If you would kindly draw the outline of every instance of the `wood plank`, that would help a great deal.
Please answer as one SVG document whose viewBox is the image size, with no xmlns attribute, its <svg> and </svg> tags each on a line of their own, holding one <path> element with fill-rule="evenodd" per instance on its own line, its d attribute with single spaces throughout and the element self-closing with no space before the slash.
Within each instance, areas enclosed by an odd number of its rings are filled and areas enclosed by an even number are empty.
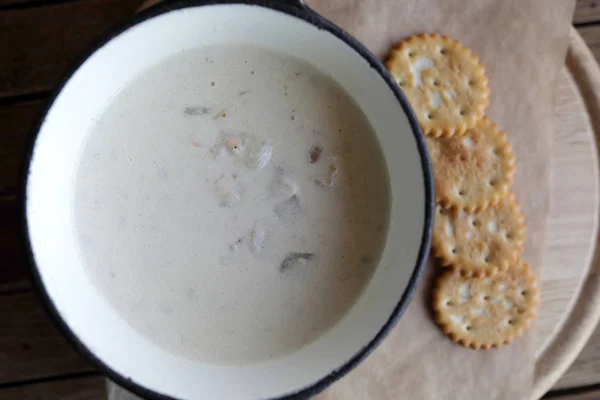
<svg viewBox="0 0 600 400">
<path fill-rule="evenodd" d="M 19 227 L 20 219 L 15 194 L 18 186 L 19 170 L 26 143 L 34 120 L 44 102 L 36 101 L 20 102 L 8 105 L 0 106 L 0 254 L 2 254 L 2 261 L 0 265 L 0 293 L 20 291 L 30 287 L 28 269 L 23 253 Z"/>
<path fill-rule="evenodd" d="M 34 0 L 0 0 L 0 9 L 18 6 L 26 6 L 28 2 L 29 3 L 30 3 Z"/>
<path fill-rule="evenodd" d="M 0 98 L 51 90 L 70 66 L 95 39 L 110 28 L 132 14 L 141 4 L 143 0 L 83 0 L 39 7 L 0 11 L 0 88 Z"/>
<path fill-rule="evenodd" d="M 19 223 L 20 219 L 15 195 L 6 197 L 0 197 L 0 254 L 2 254 L 2 261 L 0 265 L 0 292 L 10 291 L 21 287 L 29 287 L 28 280 L 29 274 L 23 251 L 20 235 Z"/>
<path fill-rule="evenodd" d="M 106 400 L 106 390 L 105 379 L 101 376 L 89 377 L 40 383 L 21 386 L 4 389 L 0 389 L 0 398 L 4 400 L 53 400 L 57 399 L 64 400 Z"/>
<path fill-rule="evenodd" d="M 600 389 L 590 389 L 592 390 L 587 390 L 579 392 L 569 393 L 550 393 L 542 399 L 563 400 L 596 400 L 600 399 Z"/>
<path fill-rule="evenodd" d="M 81 0 L 0 0 L 0 9 L 12 8 L 21 7 L 28 7 L 41 6 L 60 2 L 77 1 Z"/>
<path fill-rule="evenodd" d="M 0 193 L 13 193 L 18 185 L 19 168 L 27 139 L 31 131 L 33 123 L 41 108 L 43 103 L 42 101 L 29 101 L 27 102 L 21 102 L 8 105 L 0 106 L 0 148 Z"/>
<path fill-rule="evenodd" d="M 23 278 L 19 278 L 8 280 L 8 279 L 2 282 L 0 279 L 0 296 L 13 294 L 22 293 L 33 291 L 32 284 L 28 276 Z"/>
<path fill-rule="evenodd" d="M 2 324 L 0 328 L 0 385 L 12 382 L 84 372 L 96 370 L 74 350 L 61 335 L 42 308 L 39 300 L 32 292 L 8 295 L 0 295 L 0 320 Z"/>
<path fill-rule="evenodd" d="M 577 0 L 574 16 L 573 22 L 576 24 L 581 23 L 587 23 L 600 21 L 600 0 Z"/>
</svg>

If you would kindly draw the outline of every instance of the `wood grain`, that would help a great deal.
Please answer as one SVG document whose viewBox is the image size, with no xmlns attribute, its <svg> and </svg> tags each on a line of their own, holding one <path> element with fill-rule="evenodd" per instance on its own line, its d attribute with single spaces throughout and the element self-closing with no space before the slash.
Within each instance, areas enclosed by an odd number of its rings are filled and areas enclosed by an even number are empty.
<svg viewBox="0 0 600 400">
<path fill-rule="evenodd" d="M 587 275 L 593 254 L 598 216 L 598 166 L 592 128 L 588 117 L 583 112 L 585 105 L 569 72 L 564 68 L 558 83 L 553 129 L 552 163 L 551 176 L 552 182 L 551 205 L 547 231 L 547 245 L 545 263 L 541 276 L 542 303 L 537 324 L 537 359 L 542 358 L 544 352 L 552 343 L 561 329 L 578 296 L 581 287 Z M 573 180 L 572 176 L 581 176 L 581 180 Z M 570 196 L 575 190 L 579 195 Z"/>
<path fill-rule="evenodd" d="M 597 327 L 586 346 L 569 369 L 559 381 L 556 386 L 558 388 L 564 388 L 576 386 L 600 383 L 600 328 Z M 600 100 L 598 94 L 600 83 L 600 76 L 589 77 L 589 82 L 584 83 L 582 93 L 587 102 L 590 106 L 592 119 L 597 131 L 600 126 L 600 112 L 597 111 L 600 107 Z M 574 65 L 573 60 L 568 57 L 567 62 Z M 594 68 L 598 65 L 589 59 L 587 63 L 594 63 Z M 598 61 L 598 52 L 595 53 L 596 59 Z M 600 262 L 597 256 L 596 265 Z M 596 274 L 600 273 L 596 268 Z M 589 34 L 589 28 L 586 28 Z"/>
<path fill-rule="evenodd" d="M 590 309 L 584 295 L 590 273 L 596 242 L 598 215 L 598 164 L 594 134 L 590 119 L 585 112 L 585 104 L 572 75 L 565 70 L 558 86 L 553 135 L 554 135 L 552 179 L 552 197 L 551 210 L 548 226 L 548 239 L 545 265 L 542 274 L 542 305 L 537 332 L 539 344 L 533 398 L 538 398 L 551 388 L 575 358 L 593 330 L 597 315 L 596 308 Z M 569 55 L 573 54 L 573 39 L 581 40 L 576 35 L 572 40 Z M 590 306 L 599 301 L 589 301 Z"/>
<path fill-rule="evenodd" d="M 25 148 L 26 140 L 31 131 L 34 120 L 41 108 L 43 101 L 37 101 L 19 102 L 7 105 L 0 106 L 0 148 L 0 194 L 4 193 L 13 194 L 18 184 L 18 176 L 21 158 Z"/>
<path fill-rule="evenodd" d="M 595 384 L 600 383 L 600 329 L 597 329 L 583 350 L 579 355 L 576 360 L 558 382 L 554 387 L 558 389 L 570 388 Z M 600 394 L 597 398 L 600 399 Z"/>
<path fill-rule="evenodd" d="M 600 21 L 600 0 L 578 0 L 576 5 L 573 22 L 576 24 L 583 23 L 587 23 Z"/>
<path fill-rule="evenodd" d="M 0 264 L 0 293 L 7 288 L 14 289 L 13 284 L 16 282 L 23 282 L 28 276 L 28 268 L 26 267 L 24 255 L 20 238 L 19 222 L 20 218 L 17 207 L 16 196 L 0 196 L 0 253 L 2 257 Z"/>
<path fill-rule="evenodd" d="M 0 10 L 4 9 L 8 9 L 20 7 L 28 7 L 41 6 L 59 2 L 60 1 L 80 1 L 78 0 L 0 0 Z"/>
<path fill-rule="evenodd" d="M 104 378 L 100 376 L 89 377 L 40 383 L 21 386 L 3 389 L 0 389 L 0 399 L 5 400 L 106 400 L 106 387 Z"/>
<path fill-rule="evenodd" d="M 591 26 L 579 28 L 577 30 L 588 46 L 592 52 L 596 60 L 600 60 L 600 25 Z"/>
<path fill-rule="evenodd" d="M 97 37 L 132 13 L 141 4 L 141 0 L 83 0 L 38 7 L 0 11 L 0 49 L 2 49 L 0 67 L 0 99 L 10 97 L 51 90 L 58 82 L 60 77 L 67 72 L 67 69 Z"/>
<path fill-rule="evenodd" d="M 566 320 L 562 321 L 553 341 L 536 366 L 536 385 L 534 389 L 535 397 L 541 396 L 551 385 L 556 383 L 579 354 L 581 350 L 593 333 L 600 316 L 600 254 L 596 251 L 588 272 L 577 296 L 575 296 Z M 588 119 L 592 127 L 586 140 L 591 149 L 597 151 L 596 137 L 600 130 L 600 70 L 596 61 L 583 40 L 576 32 L 572 32 L 566 63 L 577 85 L 577 90 L 586 107 Z M 594 179 L 595 190 L 594 197 L 598 197 L 597 154 L 595 154 L 595 170 L 583 171 L 558 183 L 560 190 L 564 186 L 571 186 L 568 194 L 557 198 L 557 207 L 564 207 L 569 197 L 586 201 L 586 195 L 571 187 L 574 182 L 585 177 Z M 563 255 L 579 256 L 579 252 L 568 252 L 567 247 L 582 237 L 578 235 L 570 235 L 557 242 L 553 246 L 563 246 Z M 582 265 L 568 257 L 564 259 L 565 272 L 574 268 L 578 268 Z M 577 161 L 578 148 L 574 148 L 564 153 L 565 158 Z M 571 222 L 581 221 L 579 217 L 572 215 Z M 585 142 L 577 139 L 577 147 Z M 555 170 L 561 173 L 560 167 L 555 165 Z M 597 218 L 586 218 L 597 223 Z M 555 135 L 561 133 L 555 128 Z M 596 241 L 595 237 L 589 239 Z M 567 214 L 572 212 L 568 209 Z"/>
<path fill-rule="evenodd" d="M 44 311 L 38 299 L 32 292 L 7 295 L 0 295 L 0 346 L 0 385 L 11 382 L 50 377 L 96 370 L 79 355 L 73 349 L 60 334 Z M 0 393 L 0 398 L 4 398 Z"/>
</svg>

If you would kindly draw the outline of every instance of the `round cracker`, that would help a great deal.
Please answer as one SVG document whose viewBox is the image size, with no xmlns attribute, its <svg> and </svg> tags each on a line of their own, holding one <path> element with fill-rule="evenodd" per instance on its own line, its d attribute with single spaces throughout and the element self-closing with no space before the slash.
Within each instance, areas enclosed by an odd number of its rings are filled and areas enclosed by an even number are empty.
<svg viewBox="0 0 600 400">
<path fill-rule="evenodd" d="M 495 204 L 505 195 L 513 181 L 515 157 L 505 133 L 500 131 L 487 117 L 483 117 L 474 128 L 468 130 L 464 136 L 442 137 L 425 137 L 433 166 L 437 201 L 444 207 L 454 206 L 469 211 L 487 208 Z"/>
<path fill-rule="evenodd" d="M 437 206 L 432 241 L 432 251 L 442 266 L 456 266 L 467 269 L 480 270 L 506 269 L 510 264 L 514 263 L 522 249 L 525 236 L 524 216 L 513 195 L 511 191 L 507 196 L 501 199 L 496 205 L 485 210 L 469 212 L 454 208 L 444 209 L 439 205 Z"/>
<path fill-rule="evenodd" d="M 461 345 L 475 349 L 485 349 L 509 343 L 523 334 L 536 316 L 540 301 L 540 294 L 536 279 L 527 265 L 518 260 L 508 271 L 495 271 L 489 270 L 483 273 L 456 268 L 450 269 L 437 279 L 433 293 L 433 306 L 436 321 L 450 338 Z"/>
<path fill-rule="evenodd" d="M 406 95 L 425 133 L 433 136 L 462 134 L 468 129 L 472 128 L 483 115 L 489 100 L 488 80 L 483 67 L 476 56 L 459 42 L 437 34 L 419 34 L 399 43 L 397 47 L 391 51 L 385 65 Z"/>
</svg>

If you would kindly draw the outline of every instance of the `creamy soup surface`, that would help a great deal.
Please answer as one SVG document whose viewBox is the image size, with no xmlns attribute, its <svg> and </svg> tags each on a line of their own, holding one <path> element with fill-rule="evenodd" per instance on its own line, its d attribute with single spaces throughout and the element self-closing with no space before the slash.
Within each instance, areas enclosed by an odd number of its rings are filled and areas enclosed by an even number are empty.
<svg viewBox="0 0 600 400">
<path fill-rule="evenodd" d="M 218 364 L 243 364 L 284 356 L 309 344 L 336 324 L 359 298 L 376 267 L 386 238 L 390 204 L 389 179 L 381 150 L 368 120 L 349 95 L 329 76 L 302 60 L 248 45 L 204 48 L 182 53 L 149 69 L 124 88 L 98 117 L 81 154 L 75 183 L 74 214 L 80 253 L 88 275 L 104 298 L 132 327 L 155 343 L 176 355 L 197 361 Z"/>
</svg>

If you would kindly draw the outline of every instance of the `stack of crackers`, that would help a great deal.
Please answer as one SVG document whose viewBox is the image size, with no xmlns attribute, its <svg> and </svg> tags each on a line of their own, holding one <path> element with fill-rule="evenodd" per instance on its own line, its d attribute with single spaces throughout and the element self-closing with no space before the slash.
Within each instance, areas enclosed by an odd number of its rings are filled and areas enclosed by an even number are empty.
<svg viewBox="0 0 600 400">
<path fill-rule="evenodd" d="M 432 303 L 437 323 L 452 340 L 473 349 L 496 347 L 507 344 L 524 333 L 536 316 L 539 305 L 539 290 L 535 277 L 520 256 L 525 238 L 524 217 L 511 189 L 515 168 L 515 158 L 506 135 L 485 114 L 489 96 L 488 80 L 483 67 L 476 56 L 459 42 L 438 34 L 419 34 L 401 42 L 388 56 L 386 66 L 408 98 L 423 130 L 433 166 L 436 196 L 436 211 L 432 245 L 432 253 L 437 259 L 439 270 L 434 287 Z"/>
</svg>

